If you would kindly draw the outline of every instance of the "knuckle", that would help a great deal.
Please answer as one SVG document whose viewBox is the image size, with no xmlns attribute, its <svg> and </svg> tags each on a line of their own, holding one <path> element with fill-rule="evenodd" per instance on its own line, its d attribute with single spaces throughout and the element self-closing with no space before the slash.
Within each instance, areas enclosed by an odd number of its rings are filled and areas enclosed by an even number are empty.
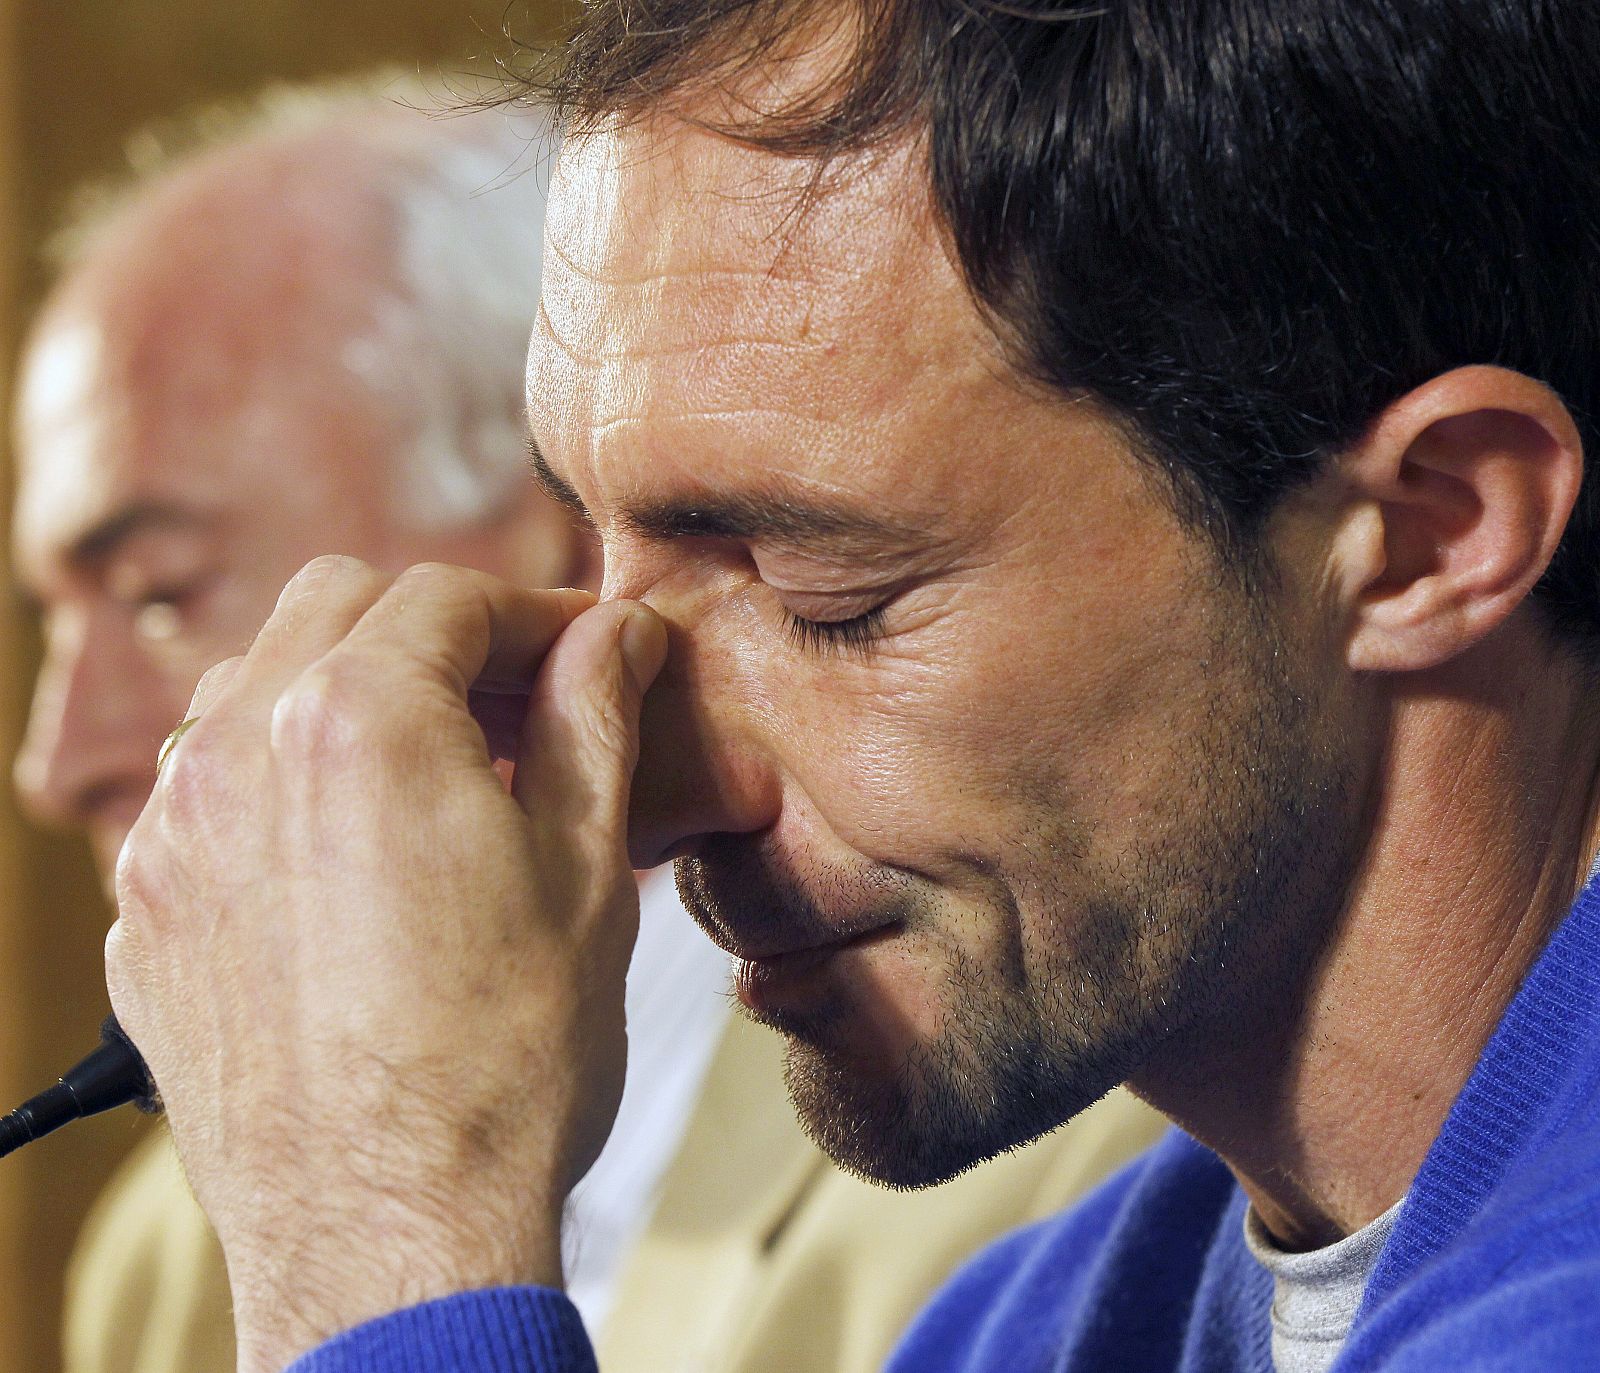
<svg viewBox="0 0 1600 1373">
<path fill-rule="evenodd" d="M 184 836 L 209 832 L 219 816 L 230 814 L 237 801 L 242 780 L 238 764 L 214 731 L 197 724 L 175 747 L 161 770 L 157 790 L 159 812 L 163 823 Z M 136 861 L 141 850 L 150 847 L 150 840 L 137 825 L 123 851 L 130 861 Z"/>
<path fill-rule="evenodd" d="M 441 609 L 448 620 L 482 617 L 486 623 L 490 614 L 489 599 L 478 575 L 468 569 L 440 562 L 424 562 L 408 567 L 396 580 L 390 593 L 398 598 L 402 607 L 410 600 L 424 601 Z"/>
<path fill-rule="evenodd" d="M 117 919 L 108 938 L 107 951 L 115 950 L 118 959 L 126 960 L 131 950 L 142 947 L 162 924 L 171 904 L 172 882 L 172 857 L 167 841 L 168 816 L 159 817 L 153 805 L 137 821 L 119 853 L 113 877 Z"/>
<path fill-rule="evenodd" d="M 274 753 L 304 761 L 322 760 L 362 745 L 371 728 L 371 713 L 362 708 L 364 698 L 349 669 L 327 661 L 304 673 L 279 696 L 273 707 L 270 724 L 270 742 Z"/>
<path fill-rule="evenodd" d="M 134 983 L 141 959 L 138 953 L 139 933 L 127 916 L 120 915 L 107 932 L 104 947 L 104 964 L 108 986 L 112 990 L 129 987 Z"/>
<path fill-rule="evenodd" d="M 119 1002 L 125 1004 L 135 983 L 135 958 L 132 951 L 130 929 L 125 917 L 120 917 L 112 925 L 106 937 L 104 948 L 104 967 L 107 990 L 115 1009 L 120 1011 Z"/>
<path fill-rule="evenodd" d="M 302 587 L 346 579 L 363 580 L 377 575 L 374 569 L 362 560 L 350 555 L 329 553 L 317 556 L 305 564 L 293 577 L 289 585 L 293 587 Z"/>
<path fill-rule="evenodd" d="M 471 575 L 464 569 L 447 563 L 435 561 L 427 561 L 408 566 L 396 580 L 396 586 L 414 590 L 421 590 L 433 594 L 464 594 L 472 585 Z"/>
<path fill-rule="evenodd" d="M 480 574 L 467 569 L 435 561 L 413 565 L 399 576 L 389 592 L 394 610 L 405 613 L 415 605 L 427 606 L 426 622 L 433 628 L 427 635 L 407 639 L 407 651 L 412 658 L 429 662 L 445 674 L 454 678 L 453 655 L 446 646 L 480 638 L 486 645 L 492 636 L 494 615 L 492 599 Z"/>
<path fill-rule="evenodd" d="M 149 862 L 142 837 L 142 826 L 136 826 L 124 843 L 115 865 L 113 881 L 118 918 L 108 937 L 108 950 L 113 937 L 120 948 L 126 939 L 129 923 L 141 920 L 147 912 L 155 908 Z"/>
<path fill-rule="evenodd" d="M 307 603 L 318 604 L 329 601 L 335 604 L 369 603 L 379 595 L 387 579 L 373 567 L 355 557 L 339 554 L 324 554 L 313 559 L 302 567 L 286 585 L 279 598 L 274 620 L 287 615 L 293 620 Z"/>
<path fill-rule="evenodd" d="M 214 695 L 239 669 L 244 661 L 243 656 L 234 656 L 218 662 L 204 672 L 197 684 L 194 694 L 194 700 L 199 701 Z"/>
</svg>

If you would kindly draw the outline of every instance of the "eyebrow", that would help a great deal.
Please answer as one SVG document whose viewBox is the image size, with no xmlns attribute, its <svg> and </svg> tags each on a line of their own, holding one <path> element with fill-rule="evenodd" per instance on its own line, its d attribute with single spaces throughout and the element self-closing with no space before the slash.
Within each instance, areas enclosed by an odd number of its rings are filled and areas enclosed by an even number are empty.
<svg viewBox="0 0 1600 1373">
<path fill-rule="evenodd" d="M 759 540 L 800 549 L 821 546 L 842 554 L 877 555 L 924 540 L 928 536 L 922 528 L 890 522 L 853 507 L 797 501 L 777 494 L 734 492 L 705 498 L 652 502 L 621 512 L 619 519 L 629 530 L 649 539 L 664 540 L 692 537 Z M 544 493 L 595 529 L 594 519 L 573 487 L 553 470 L 531 435 L 528 441 L 529 462 L 534 478 Z"/>
<path fill-rule="evenodd" d="M 596 529 L 593 518 L 575 489 L 552 469 L 533 435 L 526 434 L 527 460 L 535 482 L 547 497 L 567 510 L 581 521 L 592 531 Z"/>
<path fill-rule="evenodd" d="M 62 556 L 66 565 L 84 568 L 106 562 L 128 541 L 144 533 L 166 530 L 187 530 L 199 527 L 202 521 L 192 513 L 158 502 L 137 502 L 119 510 L 94 524 L 74 537 Z M 45 608 L 43 599 L 24 570 L 18 569 L 12 576 L 13 590 L 18 604 L 30 613 L 41 614 Z"/>
<path fill-rule="evenodd" d="M 155 502 L 139 502 L 120 510 L 88 528 L 74 539 L 67 555 L 71 562 L 90 564 L 105 560 L 127 541 L 143 533 L 171 529 L 192 529 L 201 522 L 193 515 L 168 505 Z"/>
</svg>

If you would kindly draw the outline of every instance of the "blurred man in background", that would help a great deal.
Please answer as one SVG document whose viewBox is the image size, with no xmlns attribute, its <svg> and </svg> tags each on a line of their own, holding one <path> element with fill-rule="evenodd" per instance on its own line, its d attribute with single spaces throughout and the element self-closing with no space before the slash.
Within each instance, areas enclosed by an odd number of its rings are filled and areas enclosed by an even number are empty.
<svg viewBox="0 0 1600 1373">
<path fill-rule="evenodd" d="M 173 165 L 67 238 L 70 261 L 27 346 L 18 392 L 16 546 L 20 579 L 42 605 L 47 649 L 15 778 L 39 817 L 85 828 L 106 874 L 151 787 L 150 755 L 208 666 L 250 640 L 292 571 L 316 553 L 338 549 L 396 567 L 433 559 L 472 564 L 538 586 L 582 581 L 590 551 L 564 518 L 530 492 L 523 473 L 520 357 L 536 297 L 540 179 L 517 174 L 531 133 L 502 117 L 443 121 L 358 92 L 280 93 L 264 107 L 257 131 Z M 161 1140 L 143 1149 L 95 1218 L 76 1278 L 68 1335 L 73 1368 L 232 1367 L 227 1297 L 220 1266 Z M 700 988 L 712 1003 L 720 972 L 706 960 Z"/>
<path fill-rule="evenodd" d="M 340 551 L 389 570 L 432 559 L 467 564 L 519 585 L 581 585 L 598 567 L 586 535 L 536 491 L 523 472 L 523 355 L 538 296 L 541 132 L 498 112 L 442 120 L 369 95 L 315 96 L 285 96 L 229 136 L 166 166 L 80 232 L 27 348 L 19 387 L 16 546 L 21 579 L 42 608 L 48 645 L 16 781 L 39 817 L 86 828 L 107 874 L 153 783 L 153 759 L 206 667 L 243 649 L 293 572 L 316 554 Z M 680 1368 L 843 1373 L 876 1365 L 924 1296 L 958 1258 L 1004 1227 L 1053 1211 L 1156 1135 L 1154 1114 L 1118 1095 L 1052 1139 L 926 1195 L 884 1194 L 838 1172 L 797 1131 L 779 1083 L 780 1042 L 726 1016 L 724 956 L 692 929 L 667 881 L 645 879 L 641 937 L 628 987 L 631 1062 L 614 1139 L 574 1200 L 567 1230 L 567 1279 L 612 1372 Z M 224 1373 L 235 1362 L 222 1257 L 161 1138 L 132 1158 L 92 1218 L 70 1284 L 67 1338 L 69 1373 Z"/>
</svg>

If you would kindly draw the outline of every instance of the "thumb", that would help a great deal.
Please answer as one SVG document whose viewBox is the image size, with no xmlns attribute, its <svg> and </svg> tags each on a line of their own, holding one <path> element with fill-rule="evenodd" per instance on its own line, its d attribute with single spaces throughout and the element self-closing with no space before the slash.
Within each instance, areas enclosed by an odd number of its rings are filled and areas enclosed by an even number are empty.
<svg viewBox="0 0 1600 1373">
<path fill-rule="evenodd" d="M 548 652 L 531 694 L 517 749 L 512 794 L 541 831 L 559 830 L 569 843 L 598 860 L 626 862 L 629 797 L 639 744 L 639 717 L 643 695 L 664 664 L 668 645 L 665 625 L 653 610 L 639 602 L 615 601 L 598 604 L 577 617 Z"/>
</svg>

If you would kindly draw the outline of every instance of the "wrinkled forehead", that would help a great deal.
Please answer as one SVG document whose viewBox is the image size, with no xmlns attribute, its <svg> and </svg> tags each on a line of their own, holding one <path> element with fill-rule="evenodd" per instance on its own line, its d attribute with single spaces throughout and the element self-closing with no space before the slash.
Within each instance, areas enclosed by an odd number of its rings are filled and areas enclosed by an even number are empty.
<svg viewBox="0 0 1600 1373">
<path fill-rule="evenodd" d="M 924 166 L 914 147 L 901 147 L 835 165 L 818 183 L 815 163 L 754 150 L 713 134 L 659 122 L 568 139 L 554 176 L 548 218 L 541 316 L 529 360 L 529 407 L 535 435 L 578 461 L 599 437 L 627 427 L 646 441 L 674 424 L 740 416 L 747 438 L 765 410 L 775 424 L 815 427 L 818 453 L 839 437 L 925 401 L 918 388 L 959 385 L 978 359 L 993 359 L 993 343 L 949 258 L 930 211 Z"/>
<path fill-rule="evenodd" d="M 934 236 L 919 162 L 910 146 L 841 161 L 820 174 L 810 160 L 780 157 L 664 118 L 634 127 L 604 130 L 567 140 L 553 181 L 548 235 L 557 255 L 554 292 L 547 288 L 546 305 L 560 308 L 564 293 L 587 288 L 641 297 L 664 308 L 649 321 L 657 342 L 705 332 L 709 323 L 736 324 L 770 337 L 806 336 L 834 315 L 858 314 L 896 295 L 923 273 Z"/>
</svg>

